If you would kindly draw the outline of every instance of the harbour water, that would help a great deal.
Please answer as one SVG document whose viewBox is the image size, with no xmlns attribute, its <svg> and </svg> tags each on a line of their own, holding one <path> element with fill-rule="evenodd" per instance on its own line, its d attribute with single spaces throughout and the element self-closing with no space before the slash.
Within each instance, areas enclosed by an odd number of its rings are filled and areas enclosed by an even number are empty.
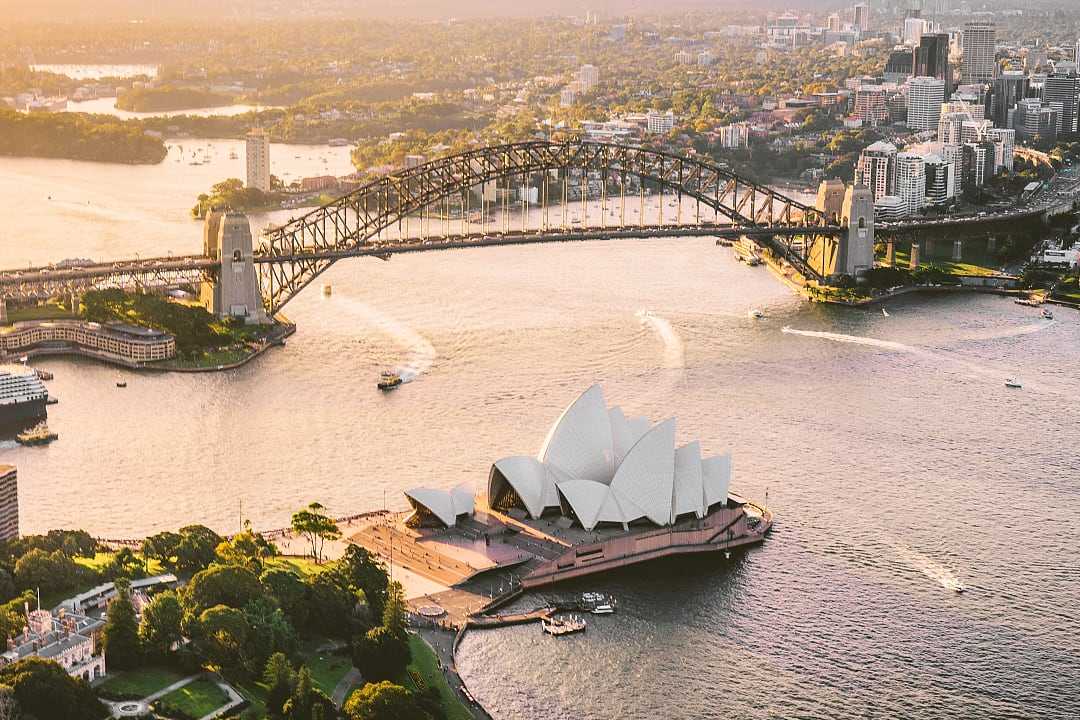
<svg viewBox="0 0 1080 720">
<path fill-rule="evenodd" d="M 459 668 L 471 690 L 497 718 L 958 717 L 1072 718 L 1080 714 L 1080 407 L 1080 315 L 1063 309 L 1052 322 L 1001 297 L 973 295 L 904 298 L 888 305 L 890 314 L 807 305 L 761 268 L 746 268 L 706 237 L 496 248 L 341 262 L 319 280 L 334 285 L 331 298 L 309 287 L 285 311 L 300 329 L 287 345 L 232 373 L 203 375 L 132 374 L 78 359 L 41 360 L 62 403 L 50 408 L 49 425 L 62 439 L 45 448 L 0 447 L 0 462 L 18 465 L 22 528 L 27 532 L 77 525 L 103 536 L 135 536 L 193 521 L 234 530 L 240 503 L 256 527 L 282 527 L 296 507 L 318 499 L 339 515 L 402 502 L 400 491 L 415 485 L 483 487 L 493 458 L 536 451 L 551 420 L 585 386 L 598 380 L 627 413 L 677 417 L 679 438 L 701 438 L 704 452 L 733 451 L 736 491 L 770 504 L 778 524 L 763 546 L 739 556 L 648 565 L 565 589 L 607 591 L 619 597 L 619 613 L 590 620 L 587 632 L 556 640 L 533 626 L 471 633 L 460 648 Z M 202 240 L 186 209 L 229 166 L 166 164 L 144 168 L 5 159 L 0 160 L 0 196 L 12 211 L 0 235 L 0 264 L 197 251 Z M 390 394 L 375 390 L 378 372 L 387 367 L 408 368 L 413 379 Z M 1009 374 L 1023 379 L 1022 391 L 1003 387 Z M 750 307 L 765 311 L 762 321 L 746 316 Z"/>
</svg>

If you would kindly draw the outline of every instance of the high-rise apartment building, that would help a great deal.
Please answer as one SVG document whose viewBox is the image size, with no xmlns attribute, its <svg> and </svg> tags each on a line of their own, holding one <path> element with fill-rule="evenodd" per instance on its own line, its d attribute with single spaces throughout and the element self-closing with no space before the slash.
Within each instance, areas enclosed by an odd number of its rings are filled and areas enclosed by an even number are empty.
<svg viewBox="0 0 1080 720">
<path fill-rule="evenodd" d="M 905 19 L 903 29 L 903 40 L 904 44 L 914 48 L 919 46 L 922 36 L 929 31 L 929 23 L 924 18 L 910 17 Z"/>
<path fill-rule="evenodd" d="M 963 82 L 970 84 L 987 83 L 993 79 L 995 68 L 996 27 L 991 13 L 980 13 L 981 16 L 965 22 L 962 39 L 962 72 Z"/>
<path fill-rule="evenodd" d="M 878 141 L 865 148 L 859 158 L 855 173 L 855 185 L 864 185 L 870 189 L 873 194 L 875 202 L 888 195 L 893 194 L 893 177 L 894 165 L 897 154 L 897 148 L 892 144 L 882 141 Z"/>
<path fill-rule="evenodd" d="M 1013 127 L 1016 133 L 1016 140 L 1035 143 L 1054 142 L 1057 137 L 1058 116 L 1061 110 L 1060 104 L 1047 104 L 1036 98 L 1029 98 L 1019 102 L 1013 114 Z"/>
<path fill-rule="evenodd" d="M 986 141 L 973 143 L 967 143 L 962 146 L 962 186 L 966 189 L 981 187 L 994 175 L 994 148 L 993 143 Z"/>
<path fill-rule="evenodd" d="M 270 145 L 269 136 L 263 128 L 255 128 L 250 131 L 246 138 L 246 187 L 255 188 L 268 193 L 271 187 L 270 174 L 270 160 L 269 153 Z"/>
<path fill-rule="evenodd" d="M 914 52 L 914 65 L 913 74 L 918 77 L 932 77 L 944 81 L 946 96 L 950 95 L 954 87 L 954 82 L 952 70 L 949 60 L 949 35 L 945 33 L 931 33 L 922 35 L 918 46 Z"/>
<path fill-rule="evenodd" d="M 664 134 L 669 132 L 673 129 L 674 123 L 674 113 L 669 109 L 665 114 L 655 110 L 650 110 L 646 115 L 646 131 L 650 134 Z"/>
<path fill-rule="evenodd" d="M 587 92 L 597 85 L 599 81 L 599 73 L 598 68 L 590 64 L 585 64 L 579 69 L 577 78 L 581 88 L 582 92 Z"/>
<path fill-rule="evenodd" d="M 913 214 L 924 208 L 926 193 L 926 173 L 924 156 L 913 152 L 900 152 L 895 157 L 894 184 L 894 190 L 893 194 L 901 198 L 906 216 Z"/>
<path fill-rule="evenodd" d="M 0 540 L 13 540 L 19 538 L 19 513 L 17 479 L 17 471 L 14 465 L 0 465 Z"/>
<path fill-rule="evenodd" d="M 994 172 L 1004 169 L 1011 173 L 1014 167 L 1015 130 L 1008 128 L 989 128 L 986 133 L 987 140 L 994 143 Z"/>
<path fill-rule="evenodd" d="M 887 118 L 886 95 L 884 88 L 878 85 L 862 85 L 856 90 L 854 103 L 853 116 L 862 121 L 865 126 L 876 126 L 885 122 Z"/>
<path fill-rule="evenodd" d="M 943 80 L 931 77 L 917 77 L 910 80 L 909 87 L 907 117 L 907 126 L 912 129 L 924 131 L 938 129 L 945 92 L 945 85 Z"/>
<path fill-rule="evenodd" d="M 1056 103 L 1061 103 L 1061 111 L 1057 119 L 1057 132 L 1059 137 L 1064 136 L 1068 137 L 1076 133 L 1078 129 L 1078 103 L 1080 103 L 1080 76 L 1075 72 L 1055 73 L 1048 75 L 1043 86 L 1042 98 L 1047 104 Z"/>
<path fill-rule="evenodd" d="M 955 166 L 938 154 L 931 154 L 924 157 L 925 179 L 925 204 L 929 206 L 936 206 L 946 204 L 956 195 Z"/>
</svg>

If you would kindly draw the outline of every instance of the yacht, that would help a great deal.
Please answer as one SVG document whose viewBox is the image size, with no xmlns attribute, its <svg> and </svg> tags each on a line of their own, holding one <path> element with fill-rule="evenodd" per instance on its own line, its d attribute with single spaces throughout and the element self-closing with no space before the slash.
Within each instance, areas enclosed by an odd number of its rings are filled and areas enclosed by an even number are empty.
<svg viewBox="0 0 1080 720">
<path fill-rule="evenodd" d="M 1013 377 L 1008 377 L 1005 381 L 1005 386 L 1011 388 L 1022 388 L 1022 384 L 1017 378 Z"/>
<path fill-rule="evenodd" d="M 396 372 L 387 370 L 381 373 L 377 386 L 380 390 L 387 391 L 395 388 L 402 384 L 402 377 Z"/>
<path fill-rule="evenodd" d="M 615 612 L 614 607 L 609 604 L 605 603 L 596 606 L 591 609 L 591 613 L 596 615 L 611 614 Z"/>
</svg>

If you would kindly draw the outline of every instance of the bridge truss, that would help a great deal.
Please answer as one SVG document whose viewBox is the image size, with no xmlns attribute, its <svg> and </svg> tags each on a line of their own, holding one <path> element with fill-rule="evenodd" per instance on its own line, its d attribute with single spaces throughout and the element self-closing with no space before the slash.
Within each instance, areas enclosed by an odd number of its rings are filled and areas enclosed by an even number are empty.
<svg viewBox="0 0 1080 720">
<path fill-rule="evenodd" d="M 52 266 L 0 271 L 0 297 L 5 300 L 28 301 L 82 294 L 88 291 L 117 287 L 145 290 L 156 290 L 190 285 L 197 286 L 204 280 L 212 281 L 221 265 L 217 260 L 199 256 L 177 256 L 120 261 L 113 263 L 93 263 L 82 266 Z"/>
<path fill-rule="evenodd" d="M 416 239 L 408 238 L 408 217 L 420 214 L 422 229 L 424 208 L 448 206 L 451 198 L 461 210 L 461 234 L 425 249 L 483 244 L 469 241 L 464 218 L 469 212 L 472 190 L 494 181 L 502 198 L 503 233 L 510 230 L 509 190 L 536 187 L 541 226 L 535 231 L 542 235 L 567 229 L 567 208 L 573 199 L 581 199 L 583 212 L 593 184 L 599 180 L 602 221 L 609 187 L 615 189 L 620 209 L 619 227 L 627 227 L 625 209 L 629 177 L 643 181 L 639 192 L 644 199 L 644 182 L 695 200 L 773 249 L 805 275 L 820 279 L 820 273 L 807 262 L 815 240 L 837 235 L 842 229 L 830 224 L 821 212 L 704 160 L 636 147 L 580 141 L 560 142 L 534 141 L 476 149 L 424 163 L 380 178 L 283 226 L 266 229 L 255 254 L 266 310 L 272 315 L 339 258 L 363 255 L 386 255 L 415 248 Z M 483 199 L 479 209 L 483 224 L 488 217 L 489 205 Z M 549 222 L 552 208 L 563 215 L 561 225 Z M 391 226 L 397 226 L 397 239 L 382 238 Z M 525 222 L 529 204 L 521 202 L 521 223 Z M 496 200 L 489 209 L 500 211 Z"/>
</svg>

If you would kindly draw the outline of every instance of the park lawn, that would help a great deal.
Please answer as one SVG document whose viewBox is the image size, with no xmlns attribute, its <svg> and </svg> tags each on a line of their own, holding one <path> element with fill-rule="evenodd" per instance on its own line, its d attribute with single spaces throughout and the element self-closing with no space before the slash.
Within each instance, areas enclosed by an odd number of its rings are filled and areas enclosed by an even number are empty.
<svg viewBox="0 0 1080 720">
<path fill-rule="evenodd" d="M 161 667 L 148 666 L 138 669 L 115 672 L 111 672 L 105 681 L 99 686 L 99 690 L 134 698 L 143 698 L 168 686 L 182 679 L 183 675 L 170 669 Z"/>
<path fill-rule="evenodd" d="M 77 316 L 69 310 L 54 302 L 50 302 L 42 305 L 34 305 L 22 307 L 13 307 L 8 310 L 8 321 L 12 323 L 25 321 L 73 318 Z"/>
<path fill-rule="evenodd" d="M 411 657 L 410 663 L 402 677 L 398 679 L 398 683 L 413 691 L 422 689 L 413 677 L 413 673 L 419 676 L 425 686 L 437 688 L 442 700 L 442 704 L 447 720 L 469 720 L 473 717 L 470 711 L 463 705 L 449 685 L 438 663 L 434 650 L 418 636 L 410 633 L 409 638 Z"/>
<path fill-rule="evenodd" d="M 955 262 L 949 259 L 935 256 L 931 258 L 921 254 L 920 265 L 936 265 L 949 273 L 954 274 L 988 276 L 998 274 L 998 264 L 993 258 L 985 257 L 971 258 L 967 261 Z M 894 265 L 906 269 L 910 263 L 909 247 L 896 247 L 894 254 Z M 884 254 L 879 254 L 877 259 L 883 260 Z"/>
<path fill-rule="evenodd" d="M 314 575 L 323 571 L 328 566 L 325 562 L 322 564 L 316 564 L 312 558 L 305 556 L 290 556 L 282 555 L 266 559 L 264 565 L 269 568 L 275 568 L 292 571 L 302 577 Z"/>
<path fill-rule="evenodd" d="M 303 656 L 302 661 L 308 668 L 314 684 L 329 696 L 331 696 L 338 683 L 353 668 L 351 658 L 347 655 L 337 655 L 327 651 L 319 653 L 313 653 Z"/>
<path fill-rule="evenodd" d="M 229 680 L 234 689 L 250 703 L 249 708 L 253 711 L 252 715 L 258 718 L 262 718 L 266 716 L 266 699 L 269 688 L 260 681 L 253 681 L 242 683 L 235 681 Z"/>
<path fill-rule="evenodd" d="M 93 558 L 79 557 L 74 557 L 75 563 L 99 572 L 113 559 L 115 553 L 110 551 L 105 552 L 97 552 Z M 160 562 L 155 559 L 151 559 L 146 564 L 147 574 L 151 576 L 163 574 L 164 570 Z"/>
<path fill-rule="evenodd" d="M 180 717 L 201 718 L 226 704 L 228 697 L 224 691 L 214 682 L 206 678 L 200 678 L 185 685 L 157 700 L 154 704 L 156 713 L 170 717 Z"/>
</svg>

